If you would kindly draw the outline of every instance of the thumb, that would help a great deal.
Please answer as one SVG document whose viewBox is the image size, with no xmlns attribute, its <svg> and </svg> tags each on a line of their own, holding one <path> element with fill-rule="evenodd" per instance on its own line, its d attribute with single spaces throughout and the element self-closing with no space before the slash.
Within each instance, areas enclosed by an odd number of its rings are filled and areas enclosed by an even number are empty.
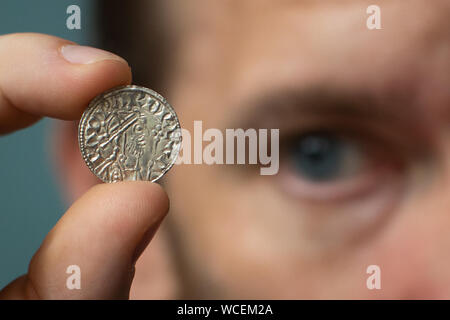
<svg viewBox="0 0 450 320">
<path fill-rule="evenodd" d="M 32 259 L 29 267 L 28 274 L 17 279 L 0 292 L 0 298 L 19 299 L 127 299 L 134 274 L 134 264 L 152 237 L 168 210 L 169 204 L 168 197 L 162 188 L 156 183 L 134 181 L 96 185 L 72 205 L 47 236 L 39 249 Z M 66 284 L 72 272 L 69 266 L 79 266 L 80 290 Z"/>
</svg>

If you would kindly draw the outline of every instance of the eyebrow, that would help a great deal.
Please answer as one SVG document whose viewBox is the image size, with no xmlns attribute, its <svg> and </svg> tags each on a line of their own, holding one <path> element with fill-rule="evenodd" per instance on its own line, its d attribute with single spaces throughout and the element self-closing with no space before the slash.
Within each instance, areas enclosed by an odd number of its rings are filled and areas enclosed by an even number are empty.
<svg viewBox="0 0 450 320">
<path fill-rule="evenodd" d="M 412 95 L 382 96 L 360 91 L 354 92 L 322 87 L 316 87 L 302 90 L 277 90 L 246 100 L 244 99 L 235 107 L 239 115 L 230 120 L 240 127 L 247 128 L 278 128 L 283 127 L 284 122 L 303 116 L 338 116 L 387 124 L 392 123 L 411 125 L 420 120 L 419 112 L 414 103 Z"/>
</svg>

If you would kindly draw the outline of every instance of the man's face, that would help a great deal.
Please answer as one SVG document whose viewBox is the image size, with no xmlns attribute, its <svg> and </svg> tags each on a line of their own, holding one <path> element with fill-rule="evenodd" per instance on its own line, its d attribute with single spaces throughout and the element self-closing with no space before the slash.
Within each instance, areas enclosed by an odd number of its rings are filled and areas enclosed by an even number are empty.
<svg viewBox="0 0 450 320">
<path fill-rule="evenodd" d="M 235 165 L 176 165 L 166 176 L 165 185 L 171 201 L 171 213 L 168 218 L 175 234 L 188 287 L 193 296 L 215 298 L 379 298 L 450 297 L 450 238 L 447 233 L 450 222 L 450 95 L 448 88 L 450 77 L 450 11 L 448 1 L 378 1 L 381 11 L 381 30 L 370 30 L 366 27 L 367 7 L 374 3 L 365 1 L 230 1 L 196 1 L 180 7 L 181 34 L 167 99 L 176 107 L 182 127 L 193 132 L 193 120 L 203 120 L 203 129 L 212 128 L 276 128 L 280 130 L 280 172 L 272 176 L 260 175 L 259 166 Z M 368 265 L 378 265 L 381 271 L 382 290 L 369 290 L 366 286 Z"/>
<path fill-rule="evenodd" d="M 138 261 L 131 296 L 140 298 L 181 296 L 204 298 L 450 298 L 450 196 L 450 18 L 449 1 L 378 1 L 381 11 L 381 29 L 369 30 L 366 25 L 368 1 L 268 1 L 264 0 L 186 1 L 167 1 L 170 23 L 177 35 L 174 59 L 170 65 L 170 82 L 163 93 L 175 108 L 183 128 L 193 133 L 194 120 L 201 120 L 203 129 L 216 128 L 225 134 L 225 129 L 279 129 L 280 162 L 278 174 L 260 175 L 260 165 L 177 164 L 167 173 L 162 182 L 170 198 L 170 213 L 148 248 Z M 73 200 L 98 181 L 86 167 L 77 149 L 75 129 L 71 127 L 59 135 L 62 172 Z M 373 265 L 379 266 L 381 273 L 381 289 L 369 290 L 367 268 Z"/>
</svg>

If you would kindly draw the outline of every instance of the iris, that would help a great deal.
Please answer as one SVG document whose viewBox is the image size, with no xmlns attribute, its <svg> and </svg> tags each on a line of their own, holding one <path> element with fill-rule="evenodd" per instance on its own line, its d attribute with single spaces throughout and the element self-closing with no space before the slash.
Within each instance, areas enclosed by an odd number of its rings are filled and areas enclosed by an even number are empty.
<svg viewBox="0 0 450 320">
<path fill-rule="evenodd" d="M 355 149 L 352 143 L 343 139 L 336 134 L 323 132 L 306 134 L 298 138 L 291 144 L 290 153 L 291 160 L 295 171 L 303 177 L 315 182 L 323 182 L 336 179 L 347 173 L 355 163 Z"/>
</svg>

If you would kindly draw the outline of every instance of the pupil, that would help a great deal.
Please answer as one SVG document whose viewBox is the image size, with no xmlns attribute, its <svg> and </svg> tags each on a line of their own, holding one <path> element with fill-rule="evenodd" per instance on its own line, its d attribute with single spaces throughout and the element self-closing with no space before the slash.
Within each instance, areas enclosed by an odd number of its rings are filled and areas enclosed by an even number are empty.
<svg viewBox="0 0 450 320">
<path fill-rule="evenodd" d="M 342 146 L 337 138 L 327 134 L 310 134 L 301 138 L 294 144 L 293 151 L 293 161 L 300 174 L 310 179 L 319 181 L 333 179 L 339 174 Z"/>
</svg>

